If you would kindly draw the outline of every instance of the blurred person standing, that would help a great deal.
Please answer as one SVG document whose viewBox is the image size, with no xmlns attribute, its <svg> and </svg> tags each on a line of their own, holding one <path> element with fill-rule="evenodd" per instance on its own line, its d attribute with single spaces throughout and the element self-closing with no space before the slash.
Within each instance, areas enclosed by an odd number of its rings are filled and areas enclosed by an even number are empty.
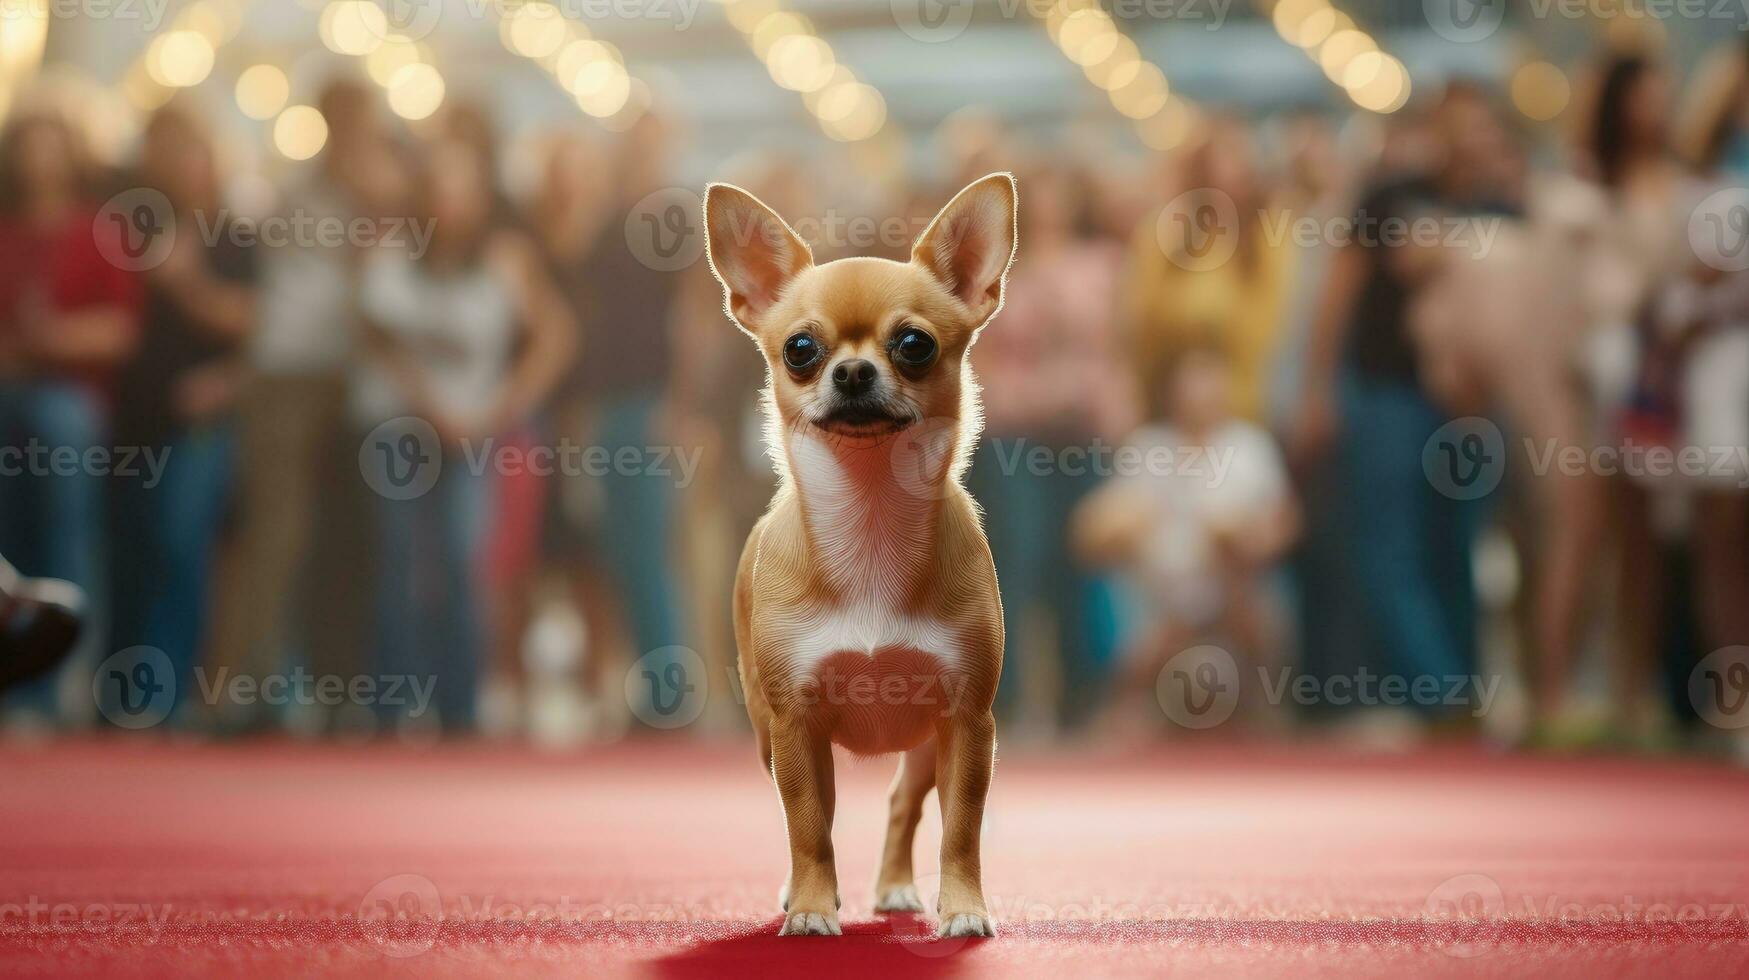
<svg viewBox="0 0 1749 980">
<path fill-rule="evenodd" d="M 312 175 L 288 194 L 274 222 L 284 222 L 289 234 L 263 257 L 258 326 L 247 349 L 250 371 L 238 405 L 238 522 L 214 616 L 213 666 L 253 676 L 276 668 L 296 643 L 315 673 L 349 676 L 357 672 L 361 638 L 345 627 L 358 621 L 357 597 L 367 591 L 368 563 L 346 551 L 359 533 L 316 534 L 317 527 L 356 528 L 356 444 L 348 445 L 344 416 L 348 366 L 355 356 L 357 269 L 368 243 L 352 240 L 360 221 L 404 211 L 397 202 L 404 182 L 380 122 L 377 93 L 350 79 L 330 83 L 317 101 L 330 133 Z M 244 727 L 264 723 L 236 706 L 221 706 L 219 725 Z M 324 609 L 321 616 L 293 615 L 307 608 Z"/>
<path fill-rule="evenodd" d="M 675 205 L 650 196 L 667 188 L 670 135 L 667 120 L 652 110 L 639 118 L 612 149 L 608 199 L 588 245 L 554 261 L 554 276 L 581 326 L 583 356 L 569 382 L 584 398 L 586 445 L 606 459 L 634 459 L 642 461 L 631 469 L 616 463 L 594 483 L 598 493 L 594 525 L 588 529 L 586 580 L 594 593 L 583 614 L 598 621 L 590 627 L 592 671 L 670 647 L 689 645 L 689 631 L 676 569 L 679 496 L 673 467 L 655 467 L 656 453 L 677 443 L 673 391 L 680 274 L 666 268 L 660 258 L 690 244 L 684 237 L 700 233 L 694 225 L 666 223 Z M 595 627 L 623 621 L 632 648 L 630 659 L 593 642 L 606 635 Z"/>
<path fill-rule="evenodd" d="M 1449 418 L 1426 384 L 1411 328 L 1411 307 L 1443 262 L 1439 247 L 1387 240 L 1380 229 L 1422 221 L 1448 222 L 1510 212 L 1514 205 L 1502 199 L 1498 162 L 1506 147 L 1506 133 L 1485 91 L 1454 81 L 1432 112 L 1439 153 L 1432 172 L 1390 173 L 1362 197 L 1353 219 L 1353 234 L 1336 255 L 1311 340 L 1307 375 L 1291 443 L 1298 460 L 1316 461 L 1340 435 L 1337 463 L 1346 510 L 1345 535 L 1369 633 L 1396 672 L 1414 678 L 1468 676 L 1477 658 L 1477 610 L 1470 550 L 1479 521 L 1474 504 L 1437 490 L 1423 472 L 1423 452 L 1430 438 Z"/>
<path fill-rule="evenodd" d="M 1042 612 L 1054 626 L 1060 686 L 1053 722 L 1068 728 L 1086 722 L 1103 691 L 1106 667 L 1098 618 L 1109 615 L 1110 595 L 1072 559 L 1065 528 L 1077 504 L 1100 480 L 1119 441 L 1140 416 L 1136 387 L 1122 363 L 1114 308 L 1121 257 L 1117 244 L 1093 235 L 1089 189 L 1083 174 L 1057 162 L 1022 173 L 1021 247 L 1008 279 L 1008 296 L 1001 321 L 980 335 L 971 359 L 984 394 L 984 439 L 967 476 L 968 485 L 987 512 L 986 528 L 999 577 L 1010 642 L 998 691 L 998 710 L 1010 715 L 1026 702 L 1022 682 L 1036 678 L 1045 651 L 1029 624 Z"/>
<path fill-rule="evenodd" d="M 143 185 L 164 194 L 174 212 L 176 235 L 161 264 L 147 270 L 140 348 L 121 371 L 117 387 L 116 442 L 164 453 L 162 473 L 117 481 L 115 499 L 114 638 L 117 647 L 149 645 L 166 653 L 177 670 L 177 697 L 186 697 L 205 636 L 211 565 L 232 487 L 234 438 L 231 413 L 243 376 L 242 351 L 255 319 L 258 251 L 243 244 L 225 213 L 216 149 L 204 124 L 181 104 L 159 108 L 145 127 L 138 176 Z"/>
<path fill-rule="evenodd" d="M 448 139 L 427 147 L 413 212 L 434 231 L 426 251 L 384 247 L 372 251 L 362 272 L 359 303 L 366 327 L 368 355 L 355 370 L 349 402 L 354 424 L 392 450 L 418 431 L 410 420 L 423 420 L 436 435 L 437 447 L 420 446 L 416 460 L 383 460 L 391 469 L 406 461 L 435 469 L 431 485 L 400 495 L 379 495 L 375 508 L 379 540 L 375 646 L 381 675 L 432 679 L 439 724 L 446 733 L 472 730 L 488 644 L 481 550 L 491 511 L 495 440 L 529 423 L 572 360 L 575 325 L 547 278 L 538 253 L 524 235 L 493 223 L 493 200 L 478 154 L 462 143 Z M 383 705 L 384 722 L 409 717 L 392 705 Z"/>
<path fill-rule="evenodd" d="M 1120 321 L 1150 413 L 1161 411 L 1166 367 L 1181 349 L 1216 342 L 1226 351 L 1233 375 L 1235 410 L 1252 422 L 1266 420 L 1278 349 L 1294 283 L 1294 251 L 1268 224 L 1266 189 L 1257 171 L 1255 142 L 1243 120 L 1216 116 L 1204 122 L 1205 132 L 1185 155 L 1174 198 L 1140 225 L 1133 237 L 1121 285 Z"/>
<path fill-rule="evenodd" d="M 89 452 L 108 445 L 112 386 L 117 368 L 131 355 L 137 342 L 140 289 L 136 276 L 113 260 L 138 244 L 118 224 L 100 219 L 94 168 L 77 124 L 52 109 L 20 105 L 0 130 L 0 445 L 20 452 L 21 471 L 0 475 L 0 547 L 26 574 L 66 579 L 96 597 L 106 576 L 105 495 L 101 475 L 84 468 Z M 47 679 L 19 690 L 21 707 L 52 714 L 54 690 Z M 81 460 L 73 470 L 35 470 L 44 452 Z M 105 645 L 101 629 L 91 629 L 84 641 L 93 652 Z"/>
<path fill-rule="evenodd" d="M 1689 243 L 1694 259 L 1667 285 L 1657 300 L 1656 322 L 1660 332 L 1681 346 L 1681 449 L 1701 452 L 1716 463 L 1693 480 L 1694 522 L 1691 540 L 1696 562 L 1698 608 L 1706 651 L 1749 645 L 1749 531 L 1749 472 L 1742 454 L 1749 445 L 1749 271 L 1736 268 L 1749 241 L 1742 224 L 1749 188 L 1749 46 L 1740 40 L 1721 50 L 1692 84 L 1687 145 L 1698 173 L 1694 188 L 1684 200 L 1697 200 L 1687 232 L 1703 239 Z"/>
<path fill-rule="evenodd" d="M 1583 166 L 1605 203 L 1584 257 L 1580 283 L 1587 325 L 1584 367 L 1598 423 L 1599 444 L 1626 447 L 1673 446 L 1680 437 L 1682 337 L 1661 331 L 1649 315 L 1656 292 L 1688 270 L 1693 252 L 1685 245 L 1687 177 L 1673 149 L 1668 122 L 1673 102 L 1669 77 L 1657 62 L 1636 53 L 1612 56 L 1603 66 L 1584 136 Z M 1676 568 L 1671 547 L 1681 487 L 1648 476 L 1622 473 L 1609 477 L 1612 522 L 1619 551 L 1614 591 L 1618 618 L 1611 692 L 1611 731 L 1587 734 L 1580 725 L 1560 724 L 1543 733 L 1544 740 L 1559 743 L 1603 737 L 1621 738 L 1635 744 L 1663 744 L 1668 738 L 1668 712 L 1650 695 L 1677 599 L 1671 586 Z M 1547 679 L 1543 717 L 1561 719 L 1567 678 L 1552 676 Z"/>
</svg>

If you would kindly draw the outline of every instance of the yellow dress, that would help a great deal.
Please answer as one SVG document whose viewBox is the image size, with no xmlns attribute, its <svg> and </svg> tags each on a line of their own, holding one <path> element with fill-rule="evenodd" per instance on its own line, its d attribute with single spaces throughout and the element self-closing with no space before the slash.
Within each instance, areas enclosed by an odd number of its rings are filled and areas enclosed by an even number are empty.
<svg viewBox="0 0 1749 980">
<path fill-rule="evenodd" d="M 1225 351 L 1232 367 L 1234 412 L 1252 423 L 1265 421 L 1268 394 L 1295 264 L 1291 236 L 1270 235 L 1267 220 L 1261 217 L 1246 231 L 1246 241 L 1225 261 L 1208 268 L 1190 268 L 1200 263 L 1175 261 L 1161 245 L 1157 216 L 1143 222 L 1132 237 L 1120 300 L 1127 344 L 1151 411 L 1161 410 L 1165 371 L 1174 356 L 1187 347 L 1215 344 Z"/>
</svg>

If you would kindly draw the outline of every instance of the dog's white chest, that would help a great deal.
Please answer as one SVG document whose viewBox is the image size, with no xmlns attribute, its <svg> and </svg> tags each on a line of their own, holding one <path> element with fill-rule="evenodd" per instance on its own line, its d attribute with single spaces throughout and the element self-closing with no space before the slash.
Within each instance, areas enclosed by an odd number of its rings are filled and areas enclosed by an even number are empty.
<svg viewBox="0 0 1749 980">
<path fill-rule="evenodd" d="M 843 598 L 836 602 L 824 602 L 800 612 L 790 649 L 793 660 L 805 668 L 837 653 L 860 653 L 874 658 L 883 651 L 923 653 L 950 667 L 960 659 L 953 633 L 943 621 L 900 611 L 907 592 L 930 561 L 932 503 L 893 475 L 889 450 L 885 446 L 866 450 L 846 462 L 818 439 L 798 433 L 790 444 L 793 474 L 802 492 L 807 524 L 819 570 Z"/>
<path fill-rule="evenodd" d="M 946 624 L 934 618 L 903 615 L 867 601 L 841 606 L 824 606 L 802 615 L 789 645 L 791 661 L 805 673 L 833 654 L 852 653 L 874 658 L 884 651 L 919 653 L 934 658 L 944 667 L 958 666 L 959 657 L 952 633 Z"/>
</svg>

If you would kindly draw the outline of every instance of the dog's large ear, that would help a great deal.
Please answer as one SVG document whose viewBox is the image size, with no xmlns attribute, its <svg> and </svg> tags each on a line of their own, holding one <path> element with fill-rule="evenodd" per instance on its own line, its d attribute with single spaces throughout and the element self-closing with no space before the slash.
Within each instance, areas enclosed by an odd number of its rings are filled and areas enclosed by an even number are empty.
<svg viewBox="0 0 1749 980">
<path fill-rule="evenodd" d="M 751 333 L 759 316 L 774 303 L 783 289 L 796 275 L 814 264 L 811 250 L 775 212 L 746 191 L 731 185 L 714 182 L 707 187 L 704 204 L 707 251 L 712 271 L 725 290 L 728 313 L 743 329 Z"/>
<path fill-rule="evenodd" d="M 996 172 L 967 186 L 939 213 L 914 245 L 912 260 L 927 269 L 973 312 L 975 322 L 981 326 L 1002 307 L 1004 280 L 1016 250 L 1017 187 L 1013 176 Z"/>
</svg>

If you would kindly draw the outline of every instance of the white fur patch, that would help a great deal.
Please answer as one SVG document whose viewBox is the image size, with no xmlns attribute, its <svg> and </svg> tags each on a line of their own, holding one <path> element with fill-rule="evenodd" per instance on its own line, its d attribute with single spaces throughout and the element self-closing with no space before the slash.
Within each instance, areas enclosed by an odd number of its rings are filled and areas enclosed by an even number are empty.
<svg viewBox="0 0 1749 980">
<path fill-rule="evenodd" d="M 789 453 L 808 528 L 823 574 L 847 600 L 804 611 L 782 628 L 789 635 L 784 652 L 804 669 L 837 652 L 855 652 L 872 656 L 882 649 L 914 650 L 934 656 L 949 667 L 957 665 L 961 657 L 950 626 L 938 619 L 899 612 L 907 590 L 927 566 L 933 544 L 928 526 L 936 513 L 933 503 L 914 494 L 893 477 L 891 439 L 865 448 L 832 447 L 820 436 L 804 431 L 790 435 Z"/>
</svg>

